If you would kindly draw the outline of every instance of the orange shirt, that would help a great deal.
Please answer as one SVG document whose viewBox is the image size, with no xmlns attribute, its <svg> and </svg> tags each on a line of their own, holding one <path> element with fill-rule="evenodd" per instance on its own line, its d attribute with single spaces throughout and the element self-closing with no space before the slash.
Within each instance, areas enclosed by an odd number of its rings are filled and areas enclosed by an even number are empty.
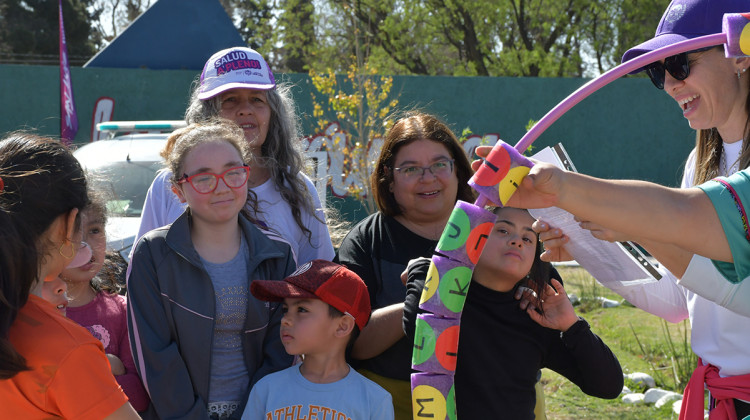
<svg viewBox="0 0 750 420">
<path fill-rule="evenodd" d="M 96 339 L 85 329 L 57 313 L 53 306 L 37 296 L 31 295 L 26 305 L 22 307 L 9 332 L 10 341 L 17 351 L 26 358 L 27 365 L 31 370 L 20 372 L 10 379 L 0 381 L 0 409 L 5 419 L 45 419 L 59 417 L 75 419 L 101 419 L 111 414 L 128 401 L 114 377 L 100 341 Z"/>
</svg>

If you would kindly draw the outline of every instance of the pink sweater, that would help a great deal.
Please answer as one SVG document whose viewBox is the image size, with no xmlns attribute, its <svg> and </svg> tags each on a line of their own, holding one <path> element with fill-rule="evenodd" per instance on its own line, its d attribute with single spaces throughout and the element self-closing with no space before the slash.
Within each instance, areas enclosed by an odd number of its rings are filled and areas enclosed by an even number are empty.
<svg viewBox="0 0 750 420">
<path fill-rule="evenodd" d="M 699 357 L 697 367 L 693 373 L 684 391 L 682 407 L 679 416 L 679 420 L 704 420 L 704 385 L 710 391 L 711 395 L 717 402 L 716 407 L 709 412 L 709 420 L 736 420 L 738 417 L 732 400 L 736 398 L 745 401 L 750 401 L 750 374 L 726 377 L 720 377 L 718 368 L 710 364 L 704 365 Z"/>
<path fill-rule="evenodd" d="M 132 406 L 138 411 L 146 410 L 150 401 L 135 368 L 128 337 L 126 299 L 122 296 L 99 291 L 92 302 L 80 307 L 67 307 L 67 317 L 73 320 L 90 331 L 94 337 L 101 341 L 107 354 L 113 354 L 121 360 L 127 373 L 115 377 L 129 399 Z"/>
</svg>

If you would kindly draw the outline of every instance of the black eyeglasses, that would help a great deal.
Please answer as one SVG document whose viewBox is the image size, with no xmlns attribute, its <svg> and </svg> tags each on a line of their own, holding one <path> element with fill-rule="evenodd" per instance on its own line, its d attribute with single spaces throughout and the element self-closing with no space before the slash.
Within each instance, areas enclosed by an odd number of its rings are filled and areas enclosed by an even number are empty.
<svg viewBox="0 0 750 420">
<path fill-rule="evenodd" d="M 435 177 L 444 178 L 450 175 L 453 171 L 454 159 L 449 160 L 441 160 L 434 163 L 427 167 L 411 166 L 406 166 L 392 169 L 407 179 L 412 180 L 422 178 L 427 170 Z"/>
<path fill-rule="evenodd" d="M 207 194 L 213 192 L 218 186 L 218 180 L 223 179 L 225 184 L 230 188 L 235 189 L 239 188 L 246 184 L 249 177 L 250 168 L 246 165 L 241 166 L 230 168 L 221 174 L 207 173 L 201 173 L 190 176 L 186 174 L 176 182 L 180 184 L 187 182 L 193 187 L 195 191 L 201 194 Z"/>
<path fill-rule="evenodd" d="M 686 79 L 690 73 L 690 67 L 688 58 L 688 54 L 706 51 L 715 47 L 713 46 L 674 55 L 666 58 L 663 63 L 659 62 L 655 62 L 648 65 L 645 69 L 653 84 L 659 89 L 664 89 L 665 75 L 665 69 L 674 79 L 681 81 Z"/>
</svg>

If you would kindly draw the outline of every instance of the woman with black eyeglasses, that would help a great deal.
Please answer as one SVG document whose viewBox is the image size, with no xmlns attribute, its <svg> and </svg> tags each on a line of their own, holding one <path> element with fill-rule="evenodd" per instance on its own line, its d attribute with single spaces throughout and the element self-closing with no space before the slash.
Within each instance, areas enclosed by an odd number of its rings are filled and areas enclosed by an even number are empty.
<svg viewBox="0 0 750 420">
<path fill-rule="evenodd" d="M 401 277 L 411 259 L 432 256 L 457 200 L 471 202 L 475 200 L 474 190 L 467 184 L 473 173 L 464 149 L 448 126 L 437 118 L 426 113 L 414 112 L 398 120 L 388 132 L 370 180 L 375 201 L 380 210 L 358 223 L 344 239 L 334 260 L 346 266 L 358 274 L 367 284 L 373 311 L 371 320 L 354 345 L 351 354 L 355 367 L 363 374 L 391 392 L 396 420 L 412 420 L 410 376 L 413 341 L 405 337 L 402 322 L 406 289 Z M 538 419 L 544 414 L 543 394 L 537 386 Z M 559 279 L 559 275 L 553 268 L 553 276 Z"/>
<path fill-rule="evenodd" d="M 170 225 L 150 231 L 137 243 L 132 262 L 132 271 L 128 289 L 128 326 L 132 351 L 137 370 L 151 398 L 151 406 L 142 416 L 146 419 L 170 418 L 191 419 L 239 419 L 253 384 L 267 374 L 291 366 L 292 358 L 284 350 L 279 333 L 281 307 L 257 300 L 248 291 L 253 279 L 281 280 L 294 271 L 296 265 L 289 245 L 269 238 L 252 223 L 246 214 L 247 184 L 251 170 L 246 164 L 250 154 L 243 130 L 229 120 L 190 125 L 178 133 L 167 159 L 172 175 L 172 188 L 180 201 L 187 204 L 187 210 Z"/>
<path fill-rule="evenodd" d="M 403 305 L 407 290 L 399 277 L 411 259 L 431 256 L 457 200 L 474 202 L 474 193 L 467 183 L 473 173 L 467 156 L 454 134 L 445 124 L 433 116 L 422 113 L 414 113 L 398 120 L 389 131 L 371 177 L 372 191 L 379 210 L 358 223 L 344 239 L 334 260 L 356 272 L 367 284 L 373 311 L 371 322 L 362 331 L 352 350 L 352 358 L 362 361 L 354 366 L 362 373 L 382 386 L 392 394 L 396 419 L 412 419 L 410 382 L 412 343 L 405 337 L 402 327 Z"/>
<path fill-rule="evenodd" d="M 750 318 L 729 310 L 687 289 L 682 285 L 699 283 L 708 284 L 718 273 L 712 261 L 699 256 L 688 256 L 674 274 L 665 270 L 665 276 L 658 282 L 640 285 L 616 285 L 611 282 L 603 282 L 638 307 L 673 323 L 690 319 L 692 332 L 691 339 L 692 349 L 701 360 L 686 390 L 680 419 L 703 416 L 703 382 L 711 392 L 710 407 L 712 418 L 720 413 L 729 413 L 724 418 L 732 419 L 750 417 Z M 670 57 L 643 68 L 657 88 L 662 89 L 675 100 L 691 127 L 697 130 L 697 143 L 687 160 L 682 182 L 683 189 L 699 185 L 719 176 L 727 176 L 748 167 L 750 160 L 750 74 L 746 71 L 750 65 L 750 58 L 725 58 L 723 45 L 719 45 Z M 722 32 L 722 18 L 725 13 L 750 12 L 750 2 L 746 0 L 673 0 L 665 12 L 653 38 L 627 51 L 622 58 L 624 62 L 661 47 L 701 36 Z M 538 223 L 537 227 L 547 250 L 546 260 L 565 260 L 571 258 L 562 247 L 567 240 L 562 232 L 543 223 Z M 622 240 L 626 237 L 589 222 L 584 222 L 584 227 L 591 229 L 594 236 L 609 240 Z M 671 258 L 669 246 L 649 241 L 637 240 L 658 258 Z M 685 229 L 701 229 L 697 225 Z"/>
</svg>

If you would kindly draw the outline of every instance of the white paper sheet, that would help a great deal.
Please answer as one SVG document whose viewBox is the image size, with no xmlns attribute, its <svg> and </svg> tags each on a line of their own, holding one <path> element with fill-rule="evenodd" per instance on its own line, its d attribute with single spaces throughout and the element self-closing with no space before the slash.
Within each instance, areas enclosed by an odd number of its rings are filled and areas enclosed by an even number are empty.
<svg viewBox="0 0 750 420">
<path fill-rule="evenodd" d="M 582 267 L 601 283 L 605 285 L 609 282 L 619 282 L 624 284 L 643 283 L 656 281 L 662 277 L 654 266 L 649 262 L 633 243 L 612 243 L 595 238 L 590 231 L 581 228 L 570 212 L 554 207 L 543 209 L 528 210 L 533 217 L 543 220 L 553 227 L 561 229 L 571 240 L 564 247 Z M 532 158 L 553 164 L 563 169 L 575 171 L 575 167 L 570 160 L 560 143 L 554 148 L 547 147 L 537 153 Z"/>
</svg>

